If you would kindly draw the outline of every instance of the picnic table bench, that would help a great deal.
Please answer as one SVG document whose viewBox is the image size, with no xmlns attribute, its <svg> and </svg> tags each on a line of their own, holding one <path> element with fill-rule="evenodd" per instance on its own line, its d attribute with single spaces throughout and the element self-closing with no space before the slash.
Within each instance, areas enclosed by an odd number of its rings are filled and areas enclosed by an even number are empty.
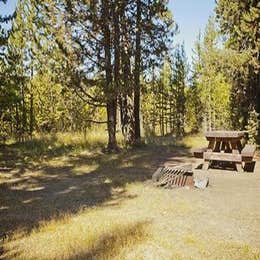
<svg viewBox="0 0 260 260">
<path fill-rule="evenodd" d="M 203 148 L 199 148 L 193 149 L 193 153 L 194 157 L 199 158 L 203 158 L 204 160 L 203 169 L 207 170 L 210 162 L 230 162 L 235 163 L 237 171 L 239 172 L 243 170 L 243 163 L 247 164 L 248 163 L 252 162 L 256 148 L 256 146 L 247 144 L 243 146 L 241 141 L 245 136 L 245 132 L 241 131 L 208 131 L 210 132 L 205 132 L 205 136 L 208 141 L 208 146 Z"/>
</svg>

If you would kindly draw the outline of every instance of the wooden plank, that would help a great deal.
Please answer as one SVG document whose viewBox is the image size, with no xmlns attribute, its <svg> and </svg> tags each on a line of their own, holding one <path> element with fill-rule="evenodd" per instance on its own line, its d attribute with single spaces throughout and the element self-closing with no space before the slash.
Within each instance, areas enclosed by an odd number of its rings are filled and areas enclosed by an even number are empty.
<svg viewBox="0 0 260 260">
<path fill-rule="evenodd" d="M 207 138 L 240 138 L 244 137 L 245 133 L 244 131 L 208 131 L 204 133 Z"/>
<path fill-rule="evenodd" d="M 252 159 L 256 150 L 256 146 L 254 145 L 250 145 L 248 144 L 242 149 L 241 153 L 242 157 L 252 157 Z"/>
<path fill-rule="evenodd" d="M 242 158 L 240 154 L 226 153 L 208 152 L 204 152 L 204 160 L 209 161 L 213 160 L 220 161 L 224 161 L 237 162 L 241 163 L 242 162 Z"/>
<path fill-rule="evenodd" d="M 207 152 L 207 147 L 203 147 L 205 148 L 196 148 L 191 150 L 193 155 L 195 158 L 199 158 L 203 159 L 203 154 L 206 150 Z"/>
<path fill-rule="evenodd" d="M 206 137 L 206 138 L 208 141 L 213 140 L 215 141 L 213 142 L 219 142 L 217 141 L 222 142 L 224 141 L 224 142 L 239 141 L 243 138 L 239 137 L 231 137 L 233 138 L 229 137 Z"/>
<path fill-rule="evenodd" d="M 245 162 L 252 162 L 253 161 L 253 157 L 252 156 L 248 157 L 242 156 L 242 161 Z"/>
<path fill-rule="evenodd" d="M 196 159 L 197 158 L 203 159 L 203 152 L 199 152 L 198 154 L 198 152 L 194 152 L 193 155 Z"/>
<path fill-rule="evenodd" d="M 192 153 L 201 153 L 202 151 L 202 153 L 206 151 L 207 151 L 207 147 L 203 147 L 201 148 L 194 148 L 190 151 L 192 151 Z"/>
</svg>

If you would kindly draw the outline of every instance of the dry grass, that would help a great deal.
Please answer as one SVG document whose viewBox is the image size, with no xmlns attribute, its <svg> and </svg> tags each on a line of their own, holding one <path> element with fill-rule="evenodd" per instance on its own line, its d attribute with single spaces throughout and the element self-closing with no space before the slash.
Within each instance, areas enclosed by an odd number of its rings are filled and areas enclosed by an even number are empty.
<svg viewBox="0 0 260 260">
<path fill-rule="evenodd" d="M 147 184 L 130 184 L 126 188 L 131 199 L 121 201 L 118 195 L 121 189 L 114 189 L 112 199 L 100 207 L 81 210 L 75 215 L 66 215 L 61 218 L 43 222 L 40 226 L 27 235 L 18 231 L 4 244 L 5 258 L 30 259 L 187 259 L 191 258 L 198 259 L 260 259 L 260 251 L 244 243 L 228 241 L 228 239 L 219 240 L 208 234 L 201 234 L 192 228 L 196 224 L 188 221 L 188 215 L 199 216 L 199 210 L 188 201 L 182 199 L 174 192 L 167 192 L 162 189 L 157 189 Z"/>
<path fill-rule="evenodd" d="M 10 242 L 6 244 L 6 251 L 8 252 L 5 256 L 6 258 L 35 259 L 73 259 L 71 258 L 84 259 L 96 258 L 99 259 L 110 259 L 121 254 L 123 250 L 128 249 L 146 240 L 148 236 L 147 230 L 150 223 L 136 221 L 128 217 L 124 218 L 118 218 L 118 213 L 110 209 L 105 210 L 97 209 L 93 209 L 80 212 L 73 216 L 66 216 L 61 220 L 54 220 L 42 223 L 39 229 L 33 231 L 30 235 L 20 238 L 19 231 Z M 16 235 L 18 238 L 14 239 Z"/>
<path fill-rule="evenodd" d="M 176 259 L 260 259 L 260 215 L 257 206 L 260 202 L 259 185 L 260 178 L 258 165 L 255 174 L 236 175 L 218 172 L 210 172 L 211 187 L 204 191 L 182 189 L 168 190 L 154 187 L 149 180 L 157 165 L 166 159 L 178 163 L 196 162 L 190 157 L 188 148 L 160 143 L 153 145 L 112 155 L 102 153 L 99 148 L 74 150 L 54 157 L 47 153 L 39 162 L 33 158 L 24 160 L 23 153 L 13 160 L 14 152 L 21 147 L 11 146 L 2 155 L 0 174 L 0 232 L 8 232 L 9 236 L 2 245 L 2 258 L 9 259 Z M 56 135 L 56 148 L 62 143 L 67 146 L 80 147 L 82 143 L 82 136 Z M 201 145 L 200 138 L 188 137 L 181 143 L 193 146 Z M 201 175 L 199 171 L 195 174 Z"/>
<path fill-rule="evenodd" d="M 56 157 L 73 153 L 78 153 L 82 151 L 88 150 L 92 152 L 106 146 L 107 140 L 107 135 L 105 130 L 101 128 L 94 128 L 88 131 L 84 135 L 84 133 L 75 132 L 75 133 L 64 132 L 48 134 L 35 134 L 32 140 L 28 140 L 22 143 L 17 143 L 13 140 L 8 140 L 7 144 L 15 149 L 18 154 L 25 156 L 29 159 L 30 158 L 36 160 Z M 119 133 L 117 137 L 120 146 L 124 146 L 123 136 Z"/>
<path fill-rule="evenodd" d="M 191 147 L 207 147 L 208 143 L 206 139 L 203 135 L 204 134 L 199 134 L 195 135 L 192 135 L 186 136 L 182 139 L 184 140 L 180 140 L 179 143 L 186 146 Z"/>
</svg>

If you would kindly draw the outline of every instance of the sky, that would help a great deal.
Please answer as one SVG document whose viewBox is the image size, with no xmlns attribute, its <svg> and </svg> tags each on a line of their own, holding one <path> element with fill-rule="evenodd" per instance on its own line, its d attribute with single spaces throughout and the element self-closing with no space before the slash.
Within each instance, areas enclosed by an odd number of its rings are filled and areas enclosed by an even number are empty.
<svg viewBox="0 0 260 260">
<path fill-rule="evenodd" d="M 203 33 L 208 20 L 210 15 L 214 15 L 215 0 L 169 0 L 169 7 L 173 14 L 173 18 L 177 23 L 179 27 L 179 34 L 175 36 L 174 44 L 180 43 L 184 42 L 186 54 L 190 63 L 192 59 L 192 49 L 194 48 L 194 44 L 200 31 Z"/>
<path fill-rule="evenodd" d="M 207 23 L 209 16 L 214 14 L 214 10 L 215 4 L 215 0 L 169 0 L 169 7 L 173 14 L 174 19 L 177 23 L 179 27 L 179 34 L 175 36 L 174 44 L 175 44 L 184 42 L 186 54 L 190 63 L 192 59 L 192 50 L 194 46 L 194 43 L 199 33 L 199 31 L 203 32 Z M 0 3 L 0 14 L 8 14 L 12 13 L 18 0 L 8 0 L 7 4 Z"/>
<path fill-rule="evenodd" d="M 0 3 L 0 13 L 3 14 L 10 14 L 14 11 L 17 1 L 18 0 L 7 0 L 7 4 L 5 4 L 1 2 Z"/>
</svg>

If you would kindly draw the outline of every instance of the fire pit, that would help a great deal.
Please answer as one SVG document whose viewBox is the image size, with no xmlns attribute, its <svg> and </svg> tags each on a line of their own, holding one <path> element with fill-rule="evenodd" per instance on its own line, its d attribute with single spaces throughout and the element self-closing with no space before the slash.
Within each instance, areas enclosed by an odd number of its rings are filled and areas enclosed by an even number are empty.
<svg viewBox="0 0 260 260">
<path fill-rule="evenodd" d="M 179 166 L 173 165 L 168 165 L 161 167 L 158 168 L 154 174 L 153 173 L 152 179 L 156 186 L 162 186 L 166 188 L 181 187 L 185 186 L 192 187 L 194 186 L 193 174 L 192 169 L 192 165 L 190 164 L 188 165 L 183 165 Z"/>
</svg>

